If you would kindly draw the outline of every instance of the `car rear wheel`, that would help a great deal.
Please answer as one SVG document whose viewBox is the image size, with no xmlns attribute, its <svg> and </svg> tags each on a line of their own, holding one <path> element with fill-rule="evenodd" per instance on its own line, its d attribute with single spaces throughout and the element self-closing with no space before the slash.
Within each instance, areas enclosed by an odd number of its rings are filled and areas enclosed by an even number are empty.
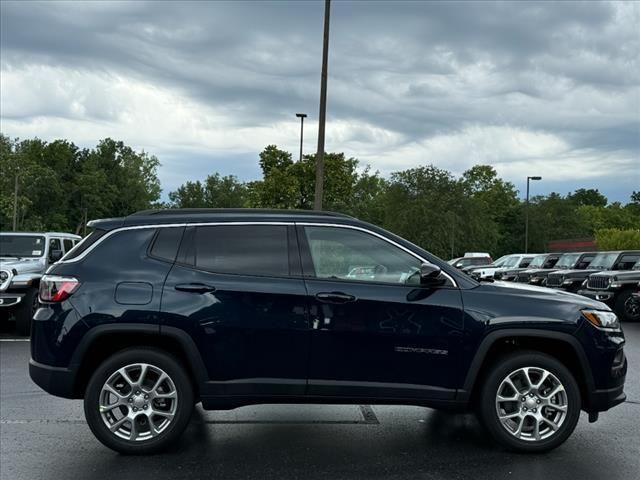
<svg viewBox="0 0 640 480">
<path fill-rule="evenodd" d="M 174 358 L 158 350 L 143 348 L 136 348 L 123 351 L 112 356 L 99 367 L 89 381 L 85 394 L 84 405 L 86 419 L 94 435 L 106 446 L 121 453 L 128 454 L 145 454 L 159 452 L 176 440 L 182 433 L 188 424 L 194 405 L 193 387 L 185 370 Z"/>
<path fill-rule="evenodd" d="M 15 313 L 16 327 L 16 333 L 20 336 L 29 336 L 31 331 L 31 323 L 34 315 L 39 306 L 38 289 L 32 288 L 26 292 L 19 305 L 19 307 Z"/>
<path fill-rule="evenodd" d="M 550 450 L 560 445 L 571 435 L 579 419 L 581 402 L 579 389 L 576 380 L 568 369 L 561 363 L 551 356 L 536 352 L 519 352 L 500 358 L 488 372 L 481 387 L 479 411 L 481 421 L 497 442 L 507 449 L 524 452 L 541 452 Z"/>
<path fill-rule="evenodd" d="M 621 292 L 616 301 L 615 310 L 618 316 L 625 322 L 636 322 L 640 321 L 640 298 L 633 296 L 631 291 Z"/>
</svg>

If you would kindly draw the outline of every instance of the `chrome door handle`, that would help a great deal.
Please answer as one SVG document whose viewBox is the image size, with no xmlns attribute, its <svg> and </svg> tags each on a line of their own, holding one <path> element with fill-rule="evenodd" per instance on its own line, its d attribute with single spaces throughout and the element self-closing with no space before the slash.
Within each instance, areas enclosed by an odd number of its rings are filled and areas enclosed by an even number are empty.
<svg viewBox="0 0 640 480">
<path fill-rule="evenodd" d="M 342 304 L 352 302 L 356 300 L 356 297 L 352 295 L 339 292 L 322 292 L 315 295 L 316 299 L 323 303 Z"/>
<path fill-rule="evenodd" d="M 202 294 L 215 292 L 216 288 L 212 286 L 201 283 L 189 283 L 185 284 L 179 284 L 175 285 L 175 290 L 184 292 Z"/>
</svg>

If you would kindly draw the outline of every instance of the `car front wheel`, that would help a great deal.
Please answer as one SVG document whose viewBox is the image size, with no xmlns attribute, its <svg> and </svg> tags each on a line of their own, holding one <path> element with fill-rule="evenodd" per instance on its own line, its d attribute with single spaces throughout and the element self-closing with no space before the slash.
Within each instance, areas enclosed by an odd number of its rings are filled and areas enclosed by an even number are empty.
<svg viewBox="0 0 640 480">
<path fill-rule="evenodd" d="M 110 357 L 98 368 L 89 381 L 85 394 L 84 405 L 86 419 L 94 435 L 107 447 L 124 454 L 145 454 L 158 452 L 174 442 L 182 433 L 188 424 L 194 405 L 193 387 L 185 370 L 174 358 L 158 350 L 143 348 L 124 350 Z"/>
<path fill-rule="evenodd" d="M 573 375 L 564 365 L 551 356 L 537 352 L 518 352 L 499 359 L 489 371 L 481 388 L 479 413 L 482 422 L 498 443 L 510 450 L 526 452 L 541 452 L 551 450 L 564 442 L 574 430 L 579 418 L 581 404 L 579 388 Z"/>
</svg>

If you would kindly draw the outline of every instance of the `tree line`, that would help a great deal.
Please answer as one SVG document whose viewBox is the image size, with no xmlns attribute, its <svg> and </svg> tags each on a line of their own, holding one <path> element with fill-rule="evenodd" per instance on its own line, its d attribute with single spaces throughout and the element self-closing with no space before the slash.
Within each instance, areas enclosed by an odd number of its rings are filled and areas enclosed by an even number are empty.
<svg viewBox="0 0 640 480">
<path fill-rule="evenodd" d="M 243 207 L 312 209 L 315 179 L 315 155 L 304 155 L 302 161 L 294 161 L 291 154 L 271 144 L 258 155 L 262 179 L 244 182 L 232 175 L 210 174 L 206 178 L 188 181 L 168 194 L 168 201 L 162 202 L 157 158 L 144 152 L 137 152 L 120 142 L 107 138 L 92 149 L 83 149 L 66 140 L 47 142 L 37 139 L 19 140 L 0 135 L 0 230 L 12 230 L 14 219 L 19 230 L 62 230 L 82 233 L 86 219 L 121 216 L 146 208 L 222 208 Z M 513 184 L 500 178 L 490 165 L 476 165 L 459 176 L 431 164 L 397 172 L 385 177 L 341 153 L 326 153 L 325 159 L 324 209 L 348 214 L 384 227 L 445 258 L 460 255 L 467 251 L 489 251 L 495 256 L 523 250 L 525 207 Z M 549 240 L 595 237 L 602 245 L 640 248 L 640 192 L 633 192 L 628 203 L 609 202 L 597 189 L 580 189 L 566 195 L 554 193 L 529 199 L 529 251 L 544 251 Z"/>
</svg>

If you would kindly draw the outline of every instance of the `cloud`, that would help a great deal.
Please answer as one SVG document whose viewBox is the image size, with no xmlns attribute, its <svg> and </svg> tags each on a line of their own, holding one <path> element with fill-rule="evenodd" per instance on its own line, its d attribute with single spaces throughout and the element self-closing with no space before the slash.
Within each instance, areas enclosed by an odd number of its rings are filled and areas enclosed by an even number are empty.
<svg viewBox="0 0 640 480">
<path fill-rule="evenodd" d="M 460 173 L 475 163 L 489 163 L 519 186 L 528 173 L 546 176 L 537 188 L 577 188 L 587 185 L 609 185 L 612 198 L 626 201 L 632 189 L 640 189 L 640 5 L 634 2 L 344 2 L 332 4 L 327 137 L 327 149 L 356 157 L 385 173 L 429 163 Z M 163 163 L 160 177 L 166 190 L 215 170 L 247 179 L 258 177 L 257 153 L 270 143 L 297 153 L 299 125 L 294 113 L 307 111 L 304 151 L 316 151 L 316 141 L 323 3 L 319 2 L 31 2 L 0 2 L 0 120 L 2 132 L 11 136 L 70 139 L 86 147 L 109 135 L 158 156 Z"/>
</svg>

